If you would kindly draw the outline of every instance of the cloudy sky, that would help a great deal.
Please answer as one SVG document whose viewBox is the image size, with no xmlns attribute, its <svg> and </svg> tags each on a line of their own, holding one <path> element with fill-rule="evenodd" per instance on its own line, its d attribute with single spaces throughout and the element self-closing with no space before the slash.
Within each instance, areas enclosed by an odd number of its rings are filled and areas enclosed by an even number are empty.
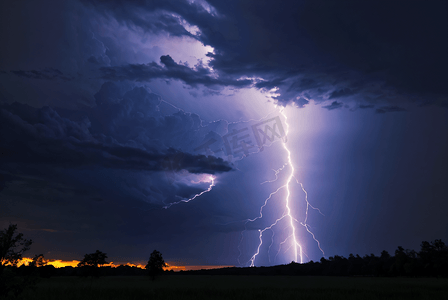
<svg viewBox="0 0 448 300">
<path fill-rule="evenodd" d="M 322 1 L 260 1 L 72 0 L 66 1 L 42 0 L 38 1 L 2 1 L 0 9 L 0 225 L 17 224 L 21 232 L 35 241 L 28 255 L 43 253 L 47 258 L 72 260 L 99 249 L 115 261 L 145 261 L 154 248 L 161 251 L 166 261 L 186 265 L 271 265 L 299 261 L 319 260 L 323 256 L 379 253 L 384 249 L 392 252 L 399 246 L 417 250 L 422 240 L 448 239 L 448 77 L 447 1 Z"/>
</svg>

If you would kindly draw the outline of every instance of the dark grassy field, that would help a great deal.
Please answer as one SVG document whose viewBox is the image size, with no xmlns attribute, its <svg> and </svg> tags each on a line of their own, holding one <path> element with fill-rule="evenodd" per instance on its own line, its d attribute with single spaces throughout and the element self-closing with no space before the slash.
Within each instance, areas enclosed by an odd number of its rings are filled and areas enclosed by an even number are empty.
<svg viewBox="0 0 448 300">
<path fill-rule="evenodd" d="M 367 278 L 345 277 L 310 277 L 288 276 L 253 276 L 195 275 L 173 275 L 160 277 L 153 281 L 146 277 L 139 276 L 90 278 L 68 277 L 57 277 L 41 280 L 36 289 L 25 293 L 25 299 L 86 299 L 177 299 L 258 299 L 357 299 L 448 299 L 448 279 L 424 278 Z"/>
</svg>

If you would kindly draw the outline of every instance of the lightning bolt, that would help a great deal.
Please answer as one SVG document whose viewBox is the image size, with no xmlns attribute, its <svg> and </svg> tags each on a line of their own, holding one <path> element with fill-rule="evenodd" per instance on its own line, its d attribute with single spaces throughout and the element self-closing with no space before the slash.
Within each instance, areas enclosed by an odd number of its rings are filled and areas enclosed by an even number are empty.
<svg viewBox="0 0 448 300">
<path fill-rule="evenodd" d="M 210 175 L 203 179 L 196 182 L 194 181 L 191 182 L 197 184 L 203 182 L 210 182 L 210 184 L 208 188 L 200 193 L 196 194 L 192 197 L 188 199 L 184 199 L 176 202 L 173 202 L 163 207 L 165 209 L 167 209 L 174 205 L 181 203 L 186 203 L 191 201 L 195 199 L 208 192 L 210 192 L 215 185 L 215 181 L 216 177 L 212 175 Z"/>
<path fill-rule="evenodd" d="M 284 219 L 287 223 L 291 233 L 284 241 L 280 243 L 279 249 L 274 259 L 274 261 L 283 245 L 290 241 L 290 245 L 286 252 L 293 247 L 294 253 L 294 261 L 297 262 L 303 263 L 303 256 L 306 255 L 303 251 L 302 246 L 297 239 L 297 230 L 295 222 L 303 226 L 316 242 L 323 255 L 325 255 L 321 247 L 320 243 L 317 239 L 307 223 L 309 207 L 316 210 L 323 215 L 321 211 L 310 204 L 308 200 L 308 195 L 302 184 L 294 177 L 295 169 L 292 160 L 291 153 L 286 144 L 286 139 L 289 132 L 289 125 L 287 121 L 287 117 L 281 108 L 280 113 L 284 117 L 286 126 L 285 137 L 283 143 L 283 147 L 287 154 L 287 161 L 283 166 L 276 170 L 274 170 L 275 179 L 260 183 L 263 184 L 277 181 L 279 173 L 283 171 L 286 166 L 289 166 L 290 171 L 285 184 L 279 187 L 266 198 L 263 205 L 261 206 L 259 214 L 256 218 L 245 220 L 244 229 L 241 234 L 240 244 L 241 243 L 247 224 L 263 217 L 263 209 L 267 204 L 270 199 L 282 189 L 286 189 L 286 195 L 284 199 L 284 212 L 281 217 L 277 219 L 270 225 L 262 229 L 259 229 L 259 241 L 258 246 L 254 254 L 248 262 L 252 268 L 255 264 L 255 261 L 260 252 L 260 249 L 263 243 L 263 234 L 268 230 L 272 230 L 273 234 L 271 238 L 271 244 L 269 245 L 268 254 L 273 243 L 274 235 L 273 227 L 274 227 Z M 305 194 L 306 207 L 305 214 L 305 218 L 303 222 L 299 222 L 296 218 L 293 217 L 291 209 L 291 196 L 290 185 L 293 177 L 299 185 L 300 184 L 302 190 Z M 238 247 L 240 254 L 238 258 L 238 263 L 241 255 L 240 245 Z"/>
<path fill-rule="evenodd" d="M 286 211 L 289 221 L 291 229 L 292 227 L 292 232 L 291 236 L 293 240 L 294 253 L 294 257 L 295 257 L 294 261 L 297 262 L 298 248 L 300 249 L 300 262 L 303 263 L 302 246 L 297 242 L 296 237 L 296 229 L 293 222 L 293 218 L 291 214 L 290 203 L 290 197 L 291 193 L 289 187 L 289 185 L 294 175 L 295 170 L 292 163 L 291 154 L 290 150 L 286 147 L 286 142 L 287 141 L 283 142 L 283 146 L 287 153 L 287 158 L 291 171 L 286 183 L 287 195 L 285 201 Z M 289 134 L 289 125 L 287 122 L 287 118 L 282 109 L 280 112 L 285 119 L 286 128 L 285 137 Z"/>
<path fill-rule="evenodd" d="M 282 108 L 280 112 L 285 121 L 286 127 L 283 143 L 283 147 L 287 154 L 286 163 L 281 167 L 277 169 L 273 169 L 275 178 L 261 183 L 261 185 L 268 183 L 276 182 L 279 178 L 279 174 L 287 167 L 289 167 L 289 174 L 285 184 L 279 187 L 274 191 L 270 193 L 260 208 L 258 216 L 252 219 L 243 220 L 244 224 L 244 229 L 241 233 L 241 238 L 238 247 L 239 254 L 238 259 L 238 263 L 240 264 L 241 251 L 240 247 L 243 240 L 244 233 L 247 229 L 247 224 L 263 218 L 263 211 L 273 196 L 277 194 L 280 190 L 285 189 L 286 193 L 284 200 L 284 211 L 282 215 L 271 224 L 263 229 L 259 229 L 259 241 L 257 249 L 248 262 L 251 267 L 255 266 L 255 261 L 260 252 L 263 242 L 263 234 L 268 230 L 272 230 L 271 242 L 268 249 L 269 254 L 273 244 L 275 231 L 272 229 L 284 220 L 287 224 L 287 228 L 289 228 L 290 234 L 280 243 L 279 248 L 275 256 L 274 261 L 275 261 L 282 247 L 289 242 L 289 246 L 285 252 L 293 248 L 294 258 L 295 262 L 303 263 L 305 254 L 297 238 L 297 232 L 296 223 L 304 227 L 306 231 L 310 234 L 321 252 L 325 256 L 324 252 L 319 241 L 311 230 L 311 226 L 307 223 L 309 208 L 316 210 L 323 215 L 319 209 L 311 205 L 308 200 L 308 195 L 302 183 L 300 183 L 294 175 L 295 169 L 292 160 L 291 153 L 286 144 L 286 140 L 289 133 L 289 125 L 287 121 L 287 117 Z M 305 195 L 306 208 L 304 220 L 301 222 L 294 218 L 291 209 L 291 192 L 290 187 L 293 177 L 300 186 Z M 205 190 L 188 199 L 184 199 L 164 206 L 165 210 L 177 204 L 190 202 L 204 194 L 210 192 L 215 185 L 216 176 L 210 175 L 196 182 L 192 181 L 192 183 L 210 182 L 209 187 Z M 165 102 L 180 110 L 180 109 L 169 103 L 163 100 L 161 101 Z M 269 261 L 271 256 L 268 255 Z"/>
</svg>

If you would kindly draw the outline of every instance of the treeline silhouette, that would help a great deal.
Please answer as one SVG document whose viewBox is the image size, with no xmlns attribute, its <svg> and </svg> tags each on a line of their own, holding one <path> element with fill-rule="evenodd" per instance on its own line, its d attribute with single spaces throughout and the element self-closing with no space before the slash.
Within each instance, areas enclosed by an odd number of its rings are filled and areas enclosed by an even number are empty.
<svg viewBox="0 0 448 300">
<path fill-rule="evenodd" d="M 299 275 L 322 276 L 370 276 L 393 277 L 399 276 L 422 277 L 448 277 L 448 248 L 441 239 L 432 242 L 422 241 L 420 251 L 408 250 L 398 247 L 392 256 L 386 251 L 382 251 L 380 257 L 373 254 L 362 256 L 350 254 L 347 258 L 342 256 L 335 255 L 316 262 L 311 261 L 303 264 L 291 262 L 290 264 L 267 267 L 233 267 L 216 269 L 174 272 L 165 270 L 164 274 L 215 275 Z M 105 266 L 98 268 L 86 266 L 56 268 L 50 265 L 38 267 L 37 269 L 41 277 L 60 276 L 141 276 L 148 275 L 148 271 L 137 267 L 124 265 L 116 267 Z M 36 269 L 32 266 L 21 265 L 17 270 L 19 274 L 26 275 Z"/>
<path fill-rule="evenodd" d="M 27 265 L 23 264 L 18 267 L 14 266 L 6 266 L 6 268 L 15 269 L 15 273 L 20 276 L 33 276 L 37 275 L 41 277 L 48 278 L 54 276 L 79 276 L 83 277 L 118 276 L 150 276 L 154 280 L 156 276 L 163 273 L 163 269 L 166 265 L 160 252 L 155 249 L 151 254 L 147 264 L 144 269 L 136 266 L 122 265 L 112 267 L 110 266 L 105 266 L 107 257 L 107 254 L 98 250 L 94 253 L 86 254 L 76 267 L 68 266 L 57 268 L 52 265 L 48 265 L 47 262 L 42 254 L 35 256 L 32 262 Z"/>
<path fill-rule="evenodd" d="M 90 254 L 86 254 L 76 267 L 68 266 L 57 268 L 49 264 L 42 254 L 35 256 L 30 264 L 18 266 L 18 262 L 22 259 L 22 253 L 28 250 L 33 241 L 24 239 L 22 234 L 16 232 L 18 225 L 11 225 L 6 229 L 0 232 L 0 289 L 5 288 L 5 280 L 19 275 L 24 278 L 36 276 L 42 277 L 61 276 L 90 276 L 94 277 L 107 276 L 140 276 L 149 275 L 154 280 L 156 276 L 162 273 L 169 274 L 248 275 L 282 275 L 347 276 L 386 276 L 390 277 L 399 276 L 424 277 L 448 277 L 448 248 L 442 240 L 438 239 L 431 242 L 422 241 L 420 251 L 406 250 L 399 246 L 393 256 L 384 250 L 378 257 L 373 254 L 362 256 L 350 254 L 348 258 L 337 255 L 327 258 L 322 258 L 316 262 L 312 261 L 302 264 L 291 262 L 290 264 L 267 267 L 235 267 L 216 269 L 177 272 L 162 270 L 166 265 L 160 252 L 154 250 L 151 254 L 147 264 L 144 269 L 135 266 L 123 265 L 116 267 L 107 266 L 107 255 L 99 250 Z"/>
<path fill-rule="evenodd" d="M 350 254 L 348 258 L 336 255 L 332 256 L 327 259 L 321 258 L 319 262 L 315 262 L 311 261 L 303 264 L 292 262 L 290 264 L 267 267 L 233 268 L 218 269 L 212 270 L 189 271 L 185 272 L 190 274 L 229 275 L 287 275 L 342 276 L 371 276 L 394 277 L 398 276 L 421 277 L 448 277 L 448 248 L 441 239 L 431 242 L 423 241 L 419 252 L 412 250 L 406 250 L 399 246 L 392 257 L 387 251 L 382 251 L 380 257 L 373 254 L 362 256 Z"/>
</svg>

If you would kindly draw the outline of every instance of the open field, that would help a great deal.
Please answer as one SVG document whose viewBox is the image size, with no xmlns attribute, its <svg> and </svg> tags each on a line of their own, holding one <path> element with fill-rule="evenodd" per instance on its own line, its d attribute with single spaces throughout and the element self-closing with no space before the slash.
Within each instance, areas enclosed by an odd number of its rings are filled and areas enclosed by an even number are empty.
<svg viewBox="0 0 448 300">
<path fill-rule="evenodd" d="M 444 299 L 448 293 L 448 279 L 424 278 L 365 278 L 343 277 L 310 277 L 288 276 L 252 276 L 173 275 L 159 277 L 156 281 L 152 281 L 147 277 L 138 276 L 89 278 L 69 277 L 57 277 L 41 280 L 35 291 L 28 291 L 24 295 L 26 299 L 127 299 L 221 299 L 270 299 L 396 299 Z"/>
</svg>

